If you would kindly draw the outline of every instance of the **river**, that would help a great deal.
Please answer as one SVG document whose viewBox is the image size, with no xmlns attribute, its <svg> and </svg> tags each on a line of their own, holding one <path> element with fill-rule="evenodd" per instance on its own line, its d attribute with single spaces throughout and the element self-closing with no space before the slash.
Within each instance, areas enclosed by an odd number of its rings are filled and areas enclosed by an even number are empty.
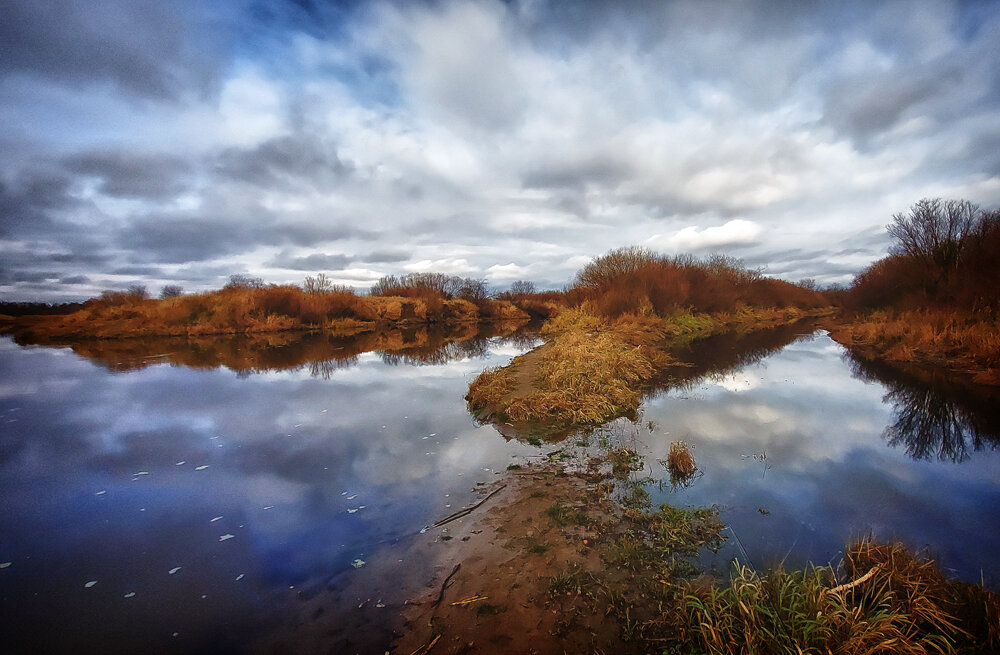
<svg viewBox="0 0 1000 655">
<path fill-rule="evenodd" d="M 621 419 L 590 434 L 540 446 L 506 437 L 470 417 L 463 399 L 468 385 L 485 367 L 501 365 L 537 343 L 530 334 L 394 335 L 353 339 L 318 336 L 81 344 L 77 348 L 21 347 L 5 337 L 0 344 L 0 627 L 13 652 L 241 652 L 258 649 L 275 632 L 300 626 L 302 608 L 332 594 L 343 607 L 358 601 L 357 589 L 371 585 L 363 606 L 389 611 L 420 588 L 420 543 L 442 537 L 427 525 L 479 498 L 476 491 L 502 477 L 508 465 L 575 443 L 607 441 L 631 445 L 647 456 L 635 479 L 647 479 L 654 502 L 720 506 L 730 540 L 705 562 L 723 571 L 733 557 L 759 568 L 837 562 L 845 541 L 868 534 L 930 550 L 951 575 L 997 588 L 1000 577 L 1000 458 L 996 399 L 852 360 L 825 333 L 802 329 L 754 343 L 721 339 L 701 345 L 690 357 L 706 360 L 648 393 L 637 422 Z M 701 474 L 688 486 L 671 487 L 661 460 L 676 439 L 690 445 Z M 348 586 L 356 596 L 335 595 Z"/>
</svg>

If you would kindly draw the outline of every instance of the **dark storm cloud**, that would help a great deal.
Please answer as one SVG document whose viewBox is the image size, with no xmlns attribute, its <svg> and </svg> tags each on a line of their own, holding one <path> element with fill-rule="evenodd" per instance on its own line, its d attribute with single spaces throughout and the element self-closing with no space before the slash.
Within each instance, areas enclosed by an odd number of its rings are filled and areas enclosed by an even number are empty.
<svg viewBox="0 0 1000 655">
<path fill-rule="evenodd" d="M 216 168 L 220 175 L 266 188 L 291 188 L 307 185 L 320 189 L 331 188 L 353 172 L 353 166 L 341 160 L 334 144 L 319 135 L 297 134 L 270 139 L 251 149 L 234 148 L 228 149 L 219 156 Z"/>
<path fill-rule="evenodd" d="M 45 2 L 26 2 L 22 0 L 0 0 L 0 75 L 23 74 L 45 77 L 75 86 L 109 81 L 130 93 L 159 98 L 175 98 L 192 89 L 206 89 L 214 79 L 212 46 L 227 39 L 222 23 L 200 25 L 193 19 L 205 19 L 204 8 L 188 2 L 156 2 L 125 0 L 90 2 L 83 0 L 49 0 Z"/>
<path fill-rule="evenodd" d="M 363 256 L 359 256 L 357 260 L 369 263 L 396 263 L 406 261 L 410 259 L 411 253 L 401 249 L 386 249 L 384 250 L 377 250 Z"/>
<path fill-rule="evenodd" d="M 109 272 L 113 275 L 142 276 L 151 276 L 158 277 L 164 275 L 164 271 L 161 267 L 136 265 L 119 266 Z"/>
<path fill-rule="evenodd" d="M 302 246 L 314 245 L 318 243 L 351 239 L 368 240 L 375 238 L 375 234 L 367 230 L 336 224 L 304 223 L 285 222 L 261 209 L 252 215 L 239 219 L 230 217 L 150 215 L 140 218 L 118 233 L 120 246 L 131 249 L 149 261 L 163 263 L 187 263 L 241 253 L 259 246 L 288 244 Z"/>
<path fill-rule="evenodd" d="M 318 253 L 305 256 L 293 256 L 288 251 L 280 253 L 266 265 L 273 267 L 305 271 L 319 271 L 344 268 L 353 261 L 352 257 L 341 254 L 334 255 L 322 253 Z"/>
<path fill-rule="evenodd" d="M 78 203 L 71 195 L 72 179 L 67 175 L 41 170 L 39 171 L 24 171 L 13 180 L 9 181 L 0 180 L 0 236 L 11 238 L 20 238 L 41 233 L 49 233 L 58 227 L 49 213 L 55 210 L 63 210 Z"/>
<path fill-rule="evenodd" d="M 633 176 L 635 172 L 626 164 L 614 161 L 612 157 L 606 155 L 587 157 L 574 161 L 564 161 L 528 170 L 523 176 L 523 185 L 527 188 L 572 188 L 579 189 L 591 183 L 601 187 L 613 187 L 622 181 Z"/>
<path fill-rule="evenodd" d="M 912 73 L 895 70 L 879 75 L 863 79 L 848 80 L 832 88 L 826 102 L 824 115 L 827 122 L 862 143 L 872 136 L 891 129 L 908 116 L 921 116 L 928 110 L 927 104 L 934 99 L 947 97 L 957 92 L 963 92 L 962 85 L 963 71 L 954 65 L 922 70 Z"/>
<path fill-rule="evenodd" d="M 61 284 L 74 285 L 78 285 L 89 284 L 90 280 L 86 275 L 73 275 L 60 278 L 59 281 Z"/>
<path fill-rule="evenodd" d="M 85 177 L 95 177 L 99 179 L 98 191 L 110 197 L 141 199 L 165 199 L 185 191 L 189 185 L 189 177 L 193 169 L 192 164 L 177 156 L 133 153 L 121 151 L 93 151 L 70 156 L 63 161 L 69 171 Z"/>
</svg>

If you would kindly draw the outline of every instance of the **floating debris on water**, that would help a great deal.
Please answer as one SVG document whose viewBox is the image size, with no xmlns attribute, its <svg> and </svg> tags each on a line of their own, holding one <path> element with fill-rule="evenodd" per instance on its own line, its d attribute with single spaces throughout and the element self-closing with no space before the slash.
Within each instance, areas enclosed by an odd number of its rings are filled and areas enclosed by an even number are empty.
<svg viewBox="0 0 1000 655">
<path fill-rule="evenodd" d="M 98 496 L 106 494 L 106 490 L 101 490 L 97 492 L 94 494 Z"/>
<path fill-rule="evenodd" d="M 359 558 L 358 558 L 354 560 L 353 560 L 351 564 L 354 568 L 358 569 L 364 566 L 365 565 L 365 561 Z"/>
<path fill-rule="evenodd" d="M 268 510 L 273 509 L 274 506 L 273 505 L 269 505 L 262 508 L 264 510 Z"/>
<path fill-rule="evenodd" d="M 235 535 L 231 534 L 225 534 L 221 536 L 220 536 L 219 540 L 220 542 L 235 538 Z"/>
<path fill-rule="evenodd" d="M 359 510 L 357 509 L 352 509 L 348 508 L 347 511 L 347 513 L 352 514 L 357 512 Z"/>
<path fill-rule="evenodd" d="M 169 575 L 172 575 L 176 573 L 183 568 L 179 566 L 171 569 L 168 572 Z"/>
<path fill-rule="evenodd" d="M 224 517 L 222 516 L 218 516 L 211 519 L 210 522 L 216 522 L 222 519 Z"/>
<path fill-rule="evenodd" d="M 186 461 L 182 460 L 182 461 L 177 462 L 176 461 L 175 466 L 180 466 L 186 464 Z"/>
<path fill-rule="evenodd" d="M 347 500 L 352 500 L 356 498 L 358 494 L 354 494 L 346 497 Z"/>
<path fill-rule="evenodd" d="M 200 471 L 209 468 L 210 465 L 202 465 L 195 468 L 196 471 Z"/>
<path fill-rule="evenodd" d="M 124 598 L 132 598 L 136 596 L 136 592 L 132 591 L 125 594 L 124 593 Z"/>
<path fill-rule="evenodd" d="M 241 580 L 245 577 L 245 574 L 240 573 L 235 579 L 237 582 Z"/>
<path fill-rule="evenodd" d="M 147 475 L 151 474 L 147 471 L 140 471 L 133 474 L 135 476 L 139 476 Z"/>
<path fill-rule="evenodd" d="M 97 580 L 91 580 L 93 581 L 89 581 L 83 585 L 86 588 L 91 588 L 97 584 Z"/>
</svg>

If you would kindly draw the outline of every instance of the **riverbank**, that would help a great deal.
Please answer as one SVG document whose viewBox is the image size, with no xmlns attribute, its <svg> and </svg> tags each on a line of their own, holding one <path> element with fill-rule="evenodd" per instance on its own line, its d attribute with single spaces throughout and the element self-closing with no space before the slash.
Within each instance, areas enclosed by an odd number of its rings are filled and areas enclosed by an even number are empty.
<svg viewBox="0 0 1000 655">
<path fill-rule="evenodd" d="M 543 325 L 541 332 L 547 343 L 513 360 L 508 366 L 485 371 L 473 381 L 466 397 L 471 411 L 479 420 L 496 424 L 503 430 L 519 434 L 560 435 L 575 427 L 600 424 L 621 416 L 635 416 L 644 394 L 656 380 L 692 364 L 684 360 L 684 350 L 696 342 L 714 335 L 729 333 L 740 335 L 794 323 L 806 318 L 828 315 L 833 309 L 802 310 L 797 308 L 745 309 L 732 313 L 698 314 L 680 313 L 664 318 L 647 315 L 627 315 L 614 319 L 600 317 L 583 310 L 566 309 Z"/>
<path fill-rule="evenodd" d="M 482 516 L 467 524 L 450 524 L 439 545 L 440 553 L 427 593 L 404 607 L 404 634 L 392 644 L 395 653 L 557 653 L 570 652 L 662 653 L 801 652 L 993 652 L 1000 643 L 1000 598 L 979 586 L 948 581 L 930 560 L 914 555 L 899 544 L 857 543 L 846 549 L 843 568 L 813 567 L 803 571 L 756 572 L 742 564 L 728 581 L 707 575 L 698 568 L 695 557 L 702 548 L 716 548 L 724 540 L 717 509 L 651 508 L 628 474 L 640 466 L 632 452 L 609 451 L 605 457 L 578 461 L 559 451 L 547 462 L 513 468 L 496 487 L 503 490 Z"/>
<path fill-rule="evenodd" d="M 1000 328 L 995 321 L 979 315 L 947 310 L 931 310 L 913 311 L 881 310 L 863 314 L 844 314 L 824 320 L 823 326 L 834 340 L 862 357 L 899 365 L 914 365 L 945 370 L 978 384 L 1000 386 Z"/>
<path fill-rule="evenodd" d="M 323 330 L 344 336 L 373 331 L 378 329 L 504 321 L 529 321 L 530 315 L 509 301 L 484 298 L 473 301 L 460 298 L 385 296 L 358 296 L 348 291 L 310 293 L 293 286 L 270 286 L 259 288 L 227 288 L 206 293 L 161 299 L 153 299 L 122 293 L 112 293 L 84 304 L 83 309 L 67 314 L 0 317 L 0 333 L 12 334 L 20 343 L 50 344 L 83 339 L 118 339 L 155 336 L 176 336 L 195 337 L 211 335 L 258 334 L 292 331 Z"/>
</svg>

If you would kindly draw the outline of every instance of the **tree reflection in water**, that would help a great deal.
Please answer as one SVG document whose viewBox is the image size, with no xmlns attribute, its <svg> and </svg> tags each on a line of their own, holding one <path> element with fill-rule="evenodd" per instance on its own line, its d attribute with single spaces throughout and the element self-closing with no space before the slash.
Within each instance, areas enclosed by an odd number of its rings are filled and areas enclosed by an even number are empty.
<svg viewBox="0 0 1000 655">
<path fill-rule="evenodd" d="M 860 379 L 877 382 L 889 388 L 882 400 L 893 407 L 893 422 L 885 428 L 883 435 L 890 447 L 904 447 L 908 455 L 915 459 L 960 462 L 967 460 L 972 452 L 1000 446 L 1000 395 L 995 390 L 947 378 L 943 375 L 914 368 L 901 368 L 849 354 L 852 373 Z"/>
<path fill-rule="evenodd" d="M 360 354 L 374 351 L 386 364 L 429 365 L 443 364 L 461 359 L 484 357 L 497 342 L 518 346 L 537 338 L 537 326 L 520 322 L 495 322 L 374 330 L 350 336 L 341 336 L 331 332 L 288 332 L 242 335 L 203 336 L 194 338 L 174 337 L 71 341 L 46 345 L 68 346 L 79 355 L 114 372 L 129 372 L 164 363 L 198 369 L 229 368 L 242 378 L 271 371 L 306 370 L 314 377 L 328 379 L 337 371 L 356 365 Z"/>
</svg>

